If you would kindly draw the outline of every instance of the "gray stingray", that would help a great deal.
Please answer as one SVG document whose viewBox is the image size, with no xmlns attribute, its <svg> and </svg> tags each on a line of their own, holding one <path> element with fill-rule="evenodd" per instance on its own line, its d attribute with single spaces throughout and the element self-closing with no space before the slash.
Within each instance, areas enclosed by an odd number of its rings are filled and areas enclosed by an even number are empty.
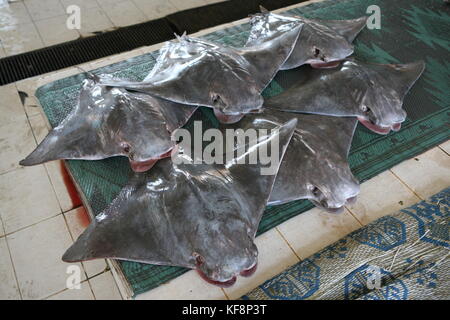
<svg viewBox="0 0 450 320">
<path fill-rule="evenodd" d="M 133 82 L 105 77 L 102 81 L 104 85 L 115 86 L 146 93 L 183 104 L 207 106 L 213 108 L 221 121 L 226 122 L 234 122 L 240 119 L 243 114 L 259 111 L 263 103 L 261 92 L 269 83 L 289 56 L 298 38 L 302 24 L 298 24 L 294 28 L 275 38 L 262 42 L 257 45 L 243 48 L 235 48 L 201 39 L 189 37 L 185 35 L 179 37 L 177 41 L 167 42 L 160 51 L 160 55 L 154 68 L 143 82 Z"/>
<path fill-rule="evenodd" d="M 175 147 L 175 142 L 171 140 L 171 132 L 185 124 L 196 109 L 166 100 L 139 93 L 132 93 L 120 88 L 109 88 L 99 85 L 97 76 L 89 75 L 87 79 L 83 82 L 76 107 L 57 127 L 53 128 L 33 152 L 19 163 L 25 166 L 35 165 L 53 160 L 64 159 L 98 160 L 121 155 L 129 158 L 132 169 L 139 172 L 148 170 L 158 159 L 170 156 L 170 151 Z"/>
<path fill-rule="evenodd" d="M 297 120 L 297 125 L 279 169 L 275 183 L 268 204 L 273 205 L 283 204 L 292 201 L 302 199 L 308 199 L 317 206 L 331 212 L 339 212 L 347 202 L 353 202 L 359 193 L 360 188 L 358 183 L 351 171 L 348 162 L 348 154 L 357 123 L 356 118 L 326 116 L 307 114 L 296 114 L 265 108 L 263 113 L 247 115 L 243 120 L 232 126 L 246 130 L 250 128 L 270 130 L 290 119 L 294 116 Z M 224 129 L 232 127 L 224 126 Z"/>
<path fill-rule="evenodd" d="M 314 67 L 320 68 L 335 67 L 338 61 L 340 61 L 351 55 L 354 49 L 352 43 L 355 38 L 364 27 L 368 17 L 362 17 L 350 20 L 324 20 L 308 19 L 303 17 L 284 14 L 275 14 L 261 8 L 262 12 L 251 17 L 251 22 L 252 26 L 247 44 L 249 46 L 254 46 L 273 38 L 276 38 L 299 24 L 304 24 L 295 47 L 287 61 L 281 66 L 281 70 L 296 68 L 304 64 L 310 64 Z"/>
<path fill-rule="evenodd" d="M 238 274 L 249 275 L 255 270 L 257 262 L 257 250 L 254 240 L 257 229 L 275 180 L 276 175 L 261 175 L 262 164 L 237 164 L 235 157 L 221 164 L 193 164 L 191 159 L 181 152 L 174 156 L 186 161 L 164 159 L 158 162 L 151 171 L 134 175 L 110 206 L 96 217 L 85 231 L 66 252 L 63 257 L 64 261 L 71 262 L 102 258 L 112 258 L 153 264 L 179 266 L 195 269 L 207 280 L 216 284 L 225 286 L 233 284 Z M 273 139 L 277 138 L 281 158 L 296 126 L 296 120 L 292 119 L 275 130 L 259 138 L 253 148 L 246 148 L 243 156 L 250 156 L 270 144 Z"/>
<path fill-rule="evenodd" d="M 406 118 L 406 113 L 402 106 L 405 95 L 422 73 L 425 67 L 424 61 L 420 61 L 407 64 L 380 64 L 366 63 L 351 59 L 347 59 L 336 69 L 321 69 L 317 70 L 309 68 L 305 72 L 303 79 L 281 94 L 268 100 L 265 105 L 282 111 L 309 113 L 337 116 L 352 116 L 357 117 L 359 121 L 369 129 L 380 134 L 387 134 L 392 130 L 397 131 L 401 128 L 401 124 Z"/>
</svg>

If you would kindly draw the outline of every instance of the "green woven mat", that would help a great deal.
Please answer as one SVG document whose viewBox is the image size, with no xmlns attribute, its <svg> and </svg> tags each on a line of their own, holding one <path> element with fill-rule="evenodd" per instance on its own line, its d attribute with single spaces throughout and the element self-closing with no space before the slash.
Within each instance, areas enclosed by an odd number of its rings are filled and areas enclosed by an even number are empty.
<svg viewBox="0 0 450 320">
<path fill-rule="evenodd" d="M 356 46 L 355 56 L 362 60 L 384 63 L 399 62 L 409 62 L 421 59 L 426 61 L 426 70 L 421 78 L 406 97 L 404 105 L 408 113 L 408 118 L 401 131 L 384 136 L 374 134 L 359 125 L 350 152 L 350 164 L 355 175 L 362 181 L 366 180 L 404 160 L 414 156 L 440 143 L 449 139 L 449 110 L 450 100 L 448 84 L 450 83 L 450 63 L 448 59 L 450 24 L 449 7 L 440 0 L 346 0 L 322 2 L 291 10 L 291 13 L 313 18 L 332 19 L 344 19 L 358 17 L 364 15 L 369 5 L 378 5 L 381 9 L 381 30 L 363 30 L 355 42 Z M 68 168 L 76 181 L 93 213 L 98 214 L 110 203 L 125 184 L 130 171 L 127 158 L 119 157 L 98 161 L 67 161 Z M 84 75 L 80 74 L 51 83 L 39 88 L 36 94 L 52 126 L 58 125 L 72 109 L 75 104 Z M 149 265 L 133 262 L 119 261 L 121 268 L 135 294 L 143 293 L 187 271 L 183 268 Z M 95 70 L 95 73 L 111 73 L 118 77 L 141 81 L 152 68 L 159 53 L 155 52 Z M 261 234 L 286 220 L 313 207 L 309 201 L 296 201 L 285 205 L 276 207 L 267 207 L 257 234 Z M 206 35 L 204 38 L 236 46 L 242 46 L 245 42 L 250 28 L 249 23 Z M 280 93 L 299 70 L 280 72 L 264 92 L 265 97 Z M 209 108 L 201 108 L 195 114 L 188 127 L 196 120 L 202 119 L 205 128 L 218 125 Z"/>
</svg>

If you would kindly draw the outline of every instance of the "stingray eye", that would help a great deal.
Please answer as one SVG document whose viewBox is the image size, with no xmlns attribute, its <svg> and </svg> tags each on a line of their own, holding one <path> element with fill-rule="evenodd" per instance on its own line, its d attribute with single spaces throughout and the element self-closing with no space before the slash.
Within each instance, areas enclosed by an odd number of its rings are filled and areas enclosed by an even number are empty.
<svg viewBox="0 0 450 320">
<path fill-rule="evenodd" d="M 124 142 L 122 142 L 121 145 L 122 150 L 125 154 L 129 154 L 131 151 L 131 147 L 128 143 Z"/>
<path fill-rule="evenodd" d="M 117 101 L 119 105 L 121 105 L 125 104 L 125 98 L 123 96 L 119 96 Z"/>
<path fill-rule="evenodd" d="M 317 58 L 320 54 L 320 49 L 316 48 L 315 47 L 313 53 L 314 51 L 314 57 Z"/>
<path fill-rule="evenodd" d="M 205 262 L 204 258 L 199 254 L 195 252 L 194 251 L 193 255 L 195 259 L 197 267 L 198 266 L 200 266 L 204 264 Z"/>
<path fill-rule="evenodd" d="M 313 195 L 315 196 L 319 196 L 320 192 L 320 191 L 317 187 L 313 187 L 315 188 L 312 190 Z"/>
<path fill-rule="evenodd" d="M 227 106 L 227 103 L 223 100 L 221 96 L 217 94 L 214 94 L 212 97 L 212 104 L 217 107 L 219 108 L 223 108 Z"/>
<path fill-rule="evenodd" d="M 320 190 L 315 186 L 311 185 L 310 184 L 309 189 L 314 196 L 317 197 L 320 195 Z"/>
<path fill-rule="evenodd" d="M 222 100 L 220 96 L 220 95 L 215 94 L 214 96 L 213 94 L 212 101 L 214 105 L 215 105 L 219 104 Z"/>
<path fill-rule="evenodd" d="M 361 111 L 367 114 L 371 112 L 371 109 L 365 105 L 361 105 Z"/>
</svg>

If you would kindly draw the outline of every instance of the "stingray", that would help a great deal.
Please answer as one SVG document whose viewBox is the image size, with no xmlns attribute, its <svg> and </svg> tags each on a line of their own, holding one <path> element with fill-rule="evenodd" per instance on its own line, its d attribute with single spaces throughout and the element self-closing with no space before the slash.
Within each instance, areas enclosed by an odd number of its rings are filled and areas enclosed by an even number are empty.
<svg viewBox="0 0 450 320">
<path fill-rule="evenodd" d="M 196 109 L 141 93 L 132 93 L 120 88 L 109 88 L 99 85 L 99 80 L 97 76 L 90 74 L 83 82 L 76 107 L 71 112 L 59 125 L 51 130 L 45 138 L 30 155 L 19 163 L 24 166 L 37 165 L 51 160 L 68 159 L 97 160 L 115 156 L 127 156 L 134 171 L 145 171 L 151 168 L 157 160 L 169 156 L 176 143 L 171 140 L 171 132 L 185 124 Z"/>
<path fill-rule="evenodd" d="M 161 50 L 156 64 L 148 76 L 141 82 L 133 82 L 105 77 L 102 82 L 106 85 L 120 87 L 150 94 L 182 104 L 207 106 L 213 108 L 219 119 L 223 122 L 235 122 L 242 118 L 243 114 L 260 111 L 263 103 L 261 92 L 269 83 L 289 56 L 298 38 L 302 24 L 297 24 L 294 28 L 274 38 L 263 41 L 257 45 L 243 48 L 235 48 L 201 39 L 189 37 L 185 35 L 178 37 L 178 41 L 167 42 Z"/>
<path fill-rule="evenodd" d="M 218 285 L 227 286 L 234 284 L 237 275 L 249 276 L 255 269 L 257 262 L 257 249 L 254 242 L 256 232 L 275 180 L 276 175 L 261 175 L 261 162 L 254 164 L 238 164 L 235 157 L 221 164 L 195 164 L 182 151 L 174 155 L 188 161 L 164 159 L 158 162 L 151 171 L 140 174 L 136 173 L 107 209 L 95 217 L 89 226 L 63 256 L 63 261 L 72 262 L 103 258 L 112 258 L 152 264 L 178 266 L 195 269 L 208 281 Z M 290 121 L 261 137 L 254 146 L 245 150 L 244 157 L 250 156 L 277 139 L 281 157 L 286 149 L 296 124 L 296 119 Z"/>
<path fill-rule="evenodd" d="M 348 155 L 357 122 L 356 118 L 346 117 L 337 117 L 307 114 L 294 114 L 265 108 L 263 113 L 248 115 L 237 124 L 230 126 L 222 125 L 223 129 L 232 127 L 241 128 L 245 130 L 250 128 L 270 130 L 290 119 L 294 116 L 297 120 L 297 125 L 288 147 L 281 163 L 268 204 L 274 206 L 301 199 L 308 199 L 316 206 L 330 212 L 342 212 L 343 206 L 355 201 L 360 189 L 359 184 L 351 172 L 348 162 Z"/>
<path fill-rule="evenodd" d="M 317 69 L 305 68 L 304 77 L 290 88 L 279 95 L 268 99 L 265 105 L 282 111 L 309 113 L 337 116 L 348 116 L 357 117 L 362 124 L 374 132 L 381 134 L 388 134 L 391 130 L 396 131 L 400 130 L 401 124 L 406 118 L 406 112 L 402 107 L 405 95 L 423 72 L 425 65 L 423 61 L 406 64 L 377 64 L 361 62 L 353 59 L 347 59 L 334 69 Z"/>
<path fill-rule="evenodd" d="M 368 17 L 361 17 L 356 19 L 346 20 L 324 20 L 308 19 L 303 17 L 284 14 L 276 14 L 269 12 L 265 9 L 261 7 L 261 13 L 252 16 L 250 22 L 252 26 L 247 44 L 249 46 L 255 46 L 268 40 L 269 39 L 276 38 L 299 24 L 303 24 L 302 30 L 294 49 L 285 63 L 281 66 L 281 70 L 292 69 L 300 66 L 304 64 L 309 64 L 314 67 L 321 68 L 335 67 L 339 61 L 344 59 L 352 54 L 354 49 L 352 43 L 355 38 L 364 27 Z"/>
</svg>

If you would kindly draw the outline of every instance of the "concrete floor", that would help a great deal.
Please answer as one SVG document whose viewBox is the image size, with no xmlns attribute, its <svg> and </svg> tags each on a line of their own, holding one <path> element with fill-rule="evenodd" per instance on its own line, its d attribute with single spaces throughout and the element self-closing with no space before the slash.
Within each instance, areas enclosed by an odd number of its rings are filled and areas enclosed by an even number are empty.
<svg viewBox="0 0 450 320">
<path fill-rule="evenodd" d="M 91 35 L 95 32 L 111 30 L 115 28 L 131 25 L 162 17 L 177 11 L 183 10 L 221 1 L 224 0 L 30 0 L 14 1 L 10 3 L 6 0 L 0 0 L 0 57 L 13 55 L 76 39 L 81 36 L 85 37 Z M 81 11 L 81 30 L 70 30 L 66 28 L 66 22 L 68 18 L 67 8 L 72 5 L 77 5 Z"/>
</svg>

